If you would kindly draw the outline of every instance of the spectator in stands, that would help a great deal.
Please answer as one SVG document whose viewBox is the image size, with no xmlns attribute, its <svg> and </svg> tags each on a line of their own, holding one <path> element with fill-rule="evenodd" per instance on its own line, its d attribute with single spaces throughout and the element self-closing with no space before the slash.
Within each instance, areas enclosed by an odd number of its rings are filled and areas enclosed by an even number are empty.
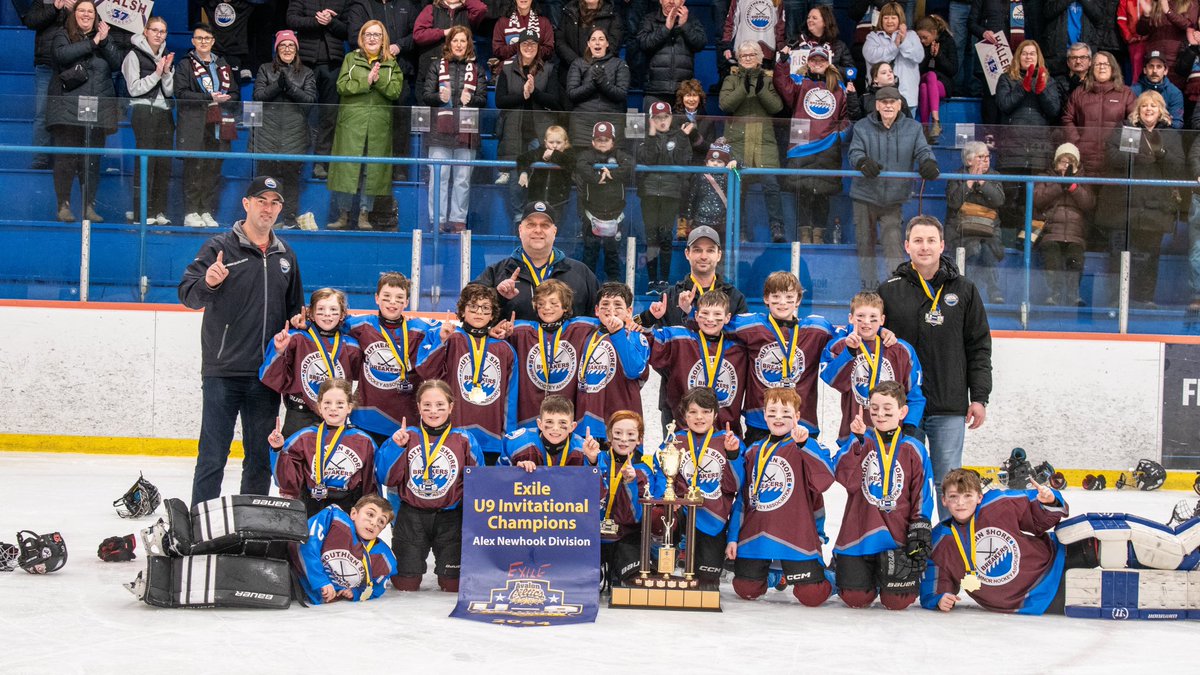
<svg viewBox="0 0 1200 675">
<path fill-rule="evenodd" d="M 555 54 L 555 35 L 550 19 L 533 8 L 533 0 L 513 0 L 510 6 L 511 10 L 507 18 L 502 17 L 495 23 L 492 40 L 492 56 L 502 62 L 514 57 L 519 49 L 518 39 L 528 31 L 537 36 L 538 54 L 542 62 L 548 62 Z"/>
<path fill-rule="evenodd" d="M 1070 46 L 1081 41 L 1095 49 L 1118 53 L 1122 45 L 1117 35 L 1118 6 L 1123 0 L 1095 0 L 1084 2 L 1075 0 L 1068 2 L 1048 2 L 1043 4 L 1042 14 L 1043 25 L 1039 40 L 1043 49 L 1048 68 L 1053 76 L 1057 77 L 1068 73 L 1067 54 Z M 1132 44 L 1143 44 L 1139 42 L 1130 44 L 1131 55 L 1136 51 Z"/>
<path fill-rule="evenodd" d="M 804 26 L 798 34 L 790 34 L 794 39 L 790 44 L 793 53 L 806 50 L 824 44 L 831 52 L 831 64 L 835 66 L 846 82 L 847 90 L 852 92 L 855 78 L 847 76 L 855 66 L 855 61 L 845 42 L 839 38 L 838 24 L 834 16 L 832 5 L 818 4 L 808 10 Z M 788 19 L 790 24 L 792 18 L 789 10 Z M 793 71 L 798 65 L 793 62 Z M 784 0 L 786 8 L 788 0 Z"/>
<path fill-rule="evenodd" d="M 46 118 L 46 126 L 56 147 L 104 148 L 107 135 L 116 132 L 118 112 L 111 73 L 120 70 L 121 62 L 115 46 L 108 39 L 108 24 L 98 20 L 95 5 L 91 0 L 78 0 L 53 39 L 51 48 L 56 69 L 49 85 Z M 54 157 L 54 185 L 58 207 L 57 218 L 65 223 L 76 219 L 70 208 L 71 185 L 78 179 L 83 197 L 83 217 L 93 222 L 104 222 L 93 206 L 99 185 L 100 156 L 59 154 Z M 99 96 L 97 121 L 80 120 L 80 96 Z"/>
<path fill-rule="evenodd" d="M 255 81 L 253 99 L 264 103 L 261 126 L 252 130 L 252 152 L 302 155 L 307 151 L 308 137 L 297 130 L 306 129 L 311 106 L 317 101 L 317 84 L 314 72 L 302 64 L 298 56 L 298 38 L 292 30 L 283 30 L 275 34 L 275 57 L 272 62 L 261 65 Z M 276 178 L 284 204 L 281 226 L 286 229 L 316 230 L 316 223 L 311 213 L 305 213 L 303 218 L 298 220 L 301 163 L 263 160 L 260 167 L 262 171 Z"/>
<path fill-rule="evenodd" d="M 1004 37 L 1013 53 L 1017 53 L 1020 44 L 1025 38 L 1026 15 L 1023 11 L 1032 3 L 1009 0 L 972 0 L 971 12 L 968 21 L 969 28 L 974 41 L 982 40 L 990 44 L 997 44 L 1000 34 Z M 992 93 L 986 85 L 982 67 L 976 71 L 979 90 L 982 94 L 981 111 L 982 122 L 986 125 L 997 124 L 999 113 Z M 1018 21 L 1014 19 L 1015 9 L 1019 7 L 1023 10 Z M 1028 22 L 1031 28 L 1039 22 Z M 1040 12 L 1029 12 L 1030 17 Z"/>
<path fill-rule="evenodd" d="M 251 16 L 257 12 L 265 12 L 261 1 L 247 0 L 202 0 L 202 4 L 209 19 L 214 39 L 213 51 L 220 53 L 242 81 L 254 78 L 255 63 L 251 57 L 251 42 L 254 38 L 251 29 Z"/>
<path fill-rule="evenodd" d="M 1147 0 L 1142 6 L 1142 11 L 1136 25 L 1137 32 L 1146 37 L 1144 49 L 1146 53 L 1157 51 L 1161 53 L 1168 70 L 1168 76 L 1175 85 L 1182 90 L 1185 85 L 1185 77 L 1173 68 L 1180 52 L 1188 41 L 1188 28 L 1195 29 L 1200 12 L 1200 4 L 1192 0 Z M 1087 151 L 1081 148 L 1085 155 Z"/>
<path fill-rule="evenodd" d="M 1009 127 L 999 129 L 996 138 L 999 172 L 1005 174 L 1034 175 L 1046 171 L 1050 165 L 1054 143 L 1052 126 L 1056 126 L 1060 118 L 1063 94 L 1059 87 L 1051 80 L 1037 41 L 1024 40 L 1009 66 L 997 81 L 995 100 L 1000 116 L 999 122 Z M 1004 183 L 1003 188 L 1008 196 L 1001 210 L 1002 223 L 1008 228 L 1023 230 L 1025 215 L 1025 183 Z"/>
<path fill-rule="evenodd" d="M 755 41 L 738 44 L 737 51 L 739 69 L 730 73 L 721 84 L 720 109 L 728 115 L 738 118 L 729 120 L 725 132 L 740 166 L 746 168 L 779 168 L 779 155 L 772 116 L 783 109 L 783 102 L 775 88 L 772 76 L 762 69 L 763 56 L 761 46 Z M 743 190 L 748 189 L 752 183 L 760 183 L 763 188 L 771 237 L 776 242 L 784 241 L 782 213 L 782 203 L 778 181 L 775 175 L 743 177 Z M 751 227 L 744 227 L 743 237 L 750 237 Z"/>
<path fill-rule="evenodd" d="M 973 87 L 976 83 L 973 73 L 978 66 L 976 53 L 968 26 L 971 4 L 970 0 L 951 0 L 948 5 L 946 15 L 955 44 L 960 66 L 958 75 L 956 79 L 956 90 L 965 96 L 976 94 Z"/>
<path fill-rule="evenodd" d="M 22 23 L 28 28 L 34 30 L 34 112 L 32 146 L 51 147 L 51 136 L 45 125 L 47 95 L 51 79 L 54 73 L 54 64 L 52 44 L 55 35 L 74 5 L 75 0 L 54 0 L 54 3 L 38 2 L 30 2 L 20 14 Z M 51 159 L 49 154 L 38 154 L 34 156 L 30 169 L 42 170 L 51 168 Z"/>
<path fill-rule="evenodd" d="M 517 178 L 514 182 L 519 189 L 522 210 L 517 219 L 531 203 L 539 201 L 544 202 L 552 219 L 557 223 L 564 214 L 573 184 L 573 174 L 576 165 L 575 150 L 570 143 L 567 130 L 561 126 L 553 125 L 546 129 L 542 141 L 538 146 L 525 151 L 516 158 Z M 532 168 L 533 163 L 549 163 L 557 166 L 553 168 Z"/>
<path fill-rule="evenodd" d="M 571 65 L 578 59 L 588 55 L 588 42 L 595 28 L 602 29 L 612 44 L 619 48 L 624 37 L 623 24 L 614 5 L 614 0 L 573 0 L 564 6 L 562 22 L 557 25 L 555 35 L 555 48 L 558 58 L 559 77 L 565 88 Z"/>
<path fill-rule="evenodd" d="M 649 13 L 657 11 L 655 0 L 612 0 L 616 3 L 621 2 L 618 12 L 624 17 L 624 27 L 622 33 L 624 43 L 616 42 L 616 34 L 609 34 L 614 53 L 619 53 L 623 45 L 630 67 L 631 74 L 635 79 L 631 80 L 631 86 L 642 89 L 646 83 L 648 53 L 639 44 L 639 35 L 643 22 Z M 728 6 L 728 0 L 715 0 L 712 9 L 712 19 L 714 26 L 720 26 Z M 718 4 L 722 5 L 720 16 L 717 16 Z"/>
<path fill-rule="evenodd" d="M 1200 128 L 1200 122 L 1195 113 L 1197 101 L 1200 101 L 1200 31 L 1190 27 L 1187 33 L 1187 41 L 1178 55 L 1175 67 L 1176 72 L 1184 79 L 1185 83 L 1181 89 L 1184 95 L 1184 115 L 1189 124 L 1187 128 L 1196 129 Z"/>
<path fill-rule="evenodd" d="M 687 135 L 692 149 L 691 164 L 704 164 L 709 147 L 720 135 L 717 124 L 719 120 L 706 114 L 706 101 L 707 97 L 699 80 L 691 79 L 681 83 L 676 95 L 674 111 L 679 128 Z"/>
<path fill-rule="evenodd" d="M 646 250 L 646 263 L 649 279 L 649 287 L 652 292 L 664 293 L 669 285 L 673 244 L 677 231 L 680 202 L 690 177 L 682 173 L 644 172 L 640 174 L 638 191 L 645 234 Z M 692 147 L 685 132 L 672 126 L 672 110 L 670 104 L 660 101 L 652 104 L 649 109 L 650 122 L 645 140 L 637 151 L 637 164 L 644 166 L 661 165 L 688 165 L 692 158 Z"/>
<path fill-rule="evenodd" d="M 166 52 L 167 22 L 160 17 L 154 16 L 147 19 L 143 34 L 132 37 L 132 48 L 122 64 L 122 72 L 130 97 L 131 123 L 138 149 L 170 150 L 174 143 L 174 118 L 170 101 L 174 91 L 174 53 Z M 171 157 L 150 157 L 147 168 L 147 224 L 169 225 L 170 221 L 166 216 L 171 170 Z M 141 187 L 140 163 L 135 165 L 133 178 L 135 211 L 139 203 Z"/>
<path fill-rule="evenodd" d="M 1141 308 L 1155 308 L 1154 298 L 1159 272 L 1159 258 L 1163 235 L 1176 229 L 1177 192 L 1171 188 L 1139 186 L 1135 189 L 1120 185 L 1106 185 L 1099 191 L 1098 226 L 1114 231 L 1116 239 L 1124 243 L 1125 247 L 1114 247 L 1114 254 L 1123 248 L 1132 252 L 1130 296 L 1133 306 Z M 1137 153 L 1122 152 L 1123 128 L 1110 131 L 1107 141 L 1107 154 L 1109 166 L 1114 175 L 1135 180 L 1184 180 L 1184 154 L 1181 136 L 1171 128 L 1170 113 L 1162 96 L 1157 91 L 1145 91 L 1135 99 L 1133 111 L 1127 119 L 1128 126 L 1141 131 Z"/>
<path fill-rule="evenodd" d="M 530 148 L 540 146 L 540 142 L 549 127 L 558 124 L 558 111 L 563 108 L 562 94 L 554 67 L 544 62 L 538 34 L 530 28 L 519 33 L 517 54 L 502 65 L 497 76 L 495 94 L 496 107 L 503 111 L 499 119 L 497 159 L 511 161 Z M 525 190 L 513 180 L 510 187 L 510 210 L 514 212 L 513 222 L 518 222 L 524 202 L 519 195 Z"/>
<path fill-rule="evenodd" d="M 853 204 L 859 271 L 863 289 L 868 290 L 878 287 L 878 273 L 875 250 L 877 224 L 888 270 L 896 269 L 901 259 L 901 206 L 910 199 L 911 183 L 908 179 L 880 179 L 882 171 L 909 172 L 916 162 L 921 178 L 934 181 L 939 175 L 938 165 L 917 121 L 900 114 L 900 93 L 895 87 L 885 87 L 877 92 L 875 97 L 876 111 L 855 124 L 848 156 L 850 164 L 863 174 L 852 179 L 850 194 Z"/>
<path fill-rule="evenodd" d="M 337 76 L 345 56 L 345 41 L 350 34 L 347 21 L 350 3 L 345 0 L 290 0 L 286 18 L 288 28 L 294 31 L 297 37 L 300 62 L 314 73 L 318 107 L 315 117 L 313 153 L 320 156 L 328 156 L 332 147 L 339 99 L 337 92 Z M 318 161 L 313 163 L 312 176 L 316 179 L 327 179 L 328 165 L 324 162 Z"/>
<path fill-rule="evenodd" d="M 370 20 L 360 28 L 357 38 L 357 48 L 346 54 L 338 78 L 338 92 L 341 99 L 332 151 L 332 155 L 386 157 L 392 151 L 392 103 L 401 93 L 403 76 L 400 66 L 389 48 L 390 44 L 385 26 L 380 21 Z M 328 229 L 343 229 L 349 226 L 349 213 L 356 195 L 361 195 L 356 228 L 363 230 L 373 230 L 368 214 L 374 205 L 375 197 L 391 193 L 392 173 L 390 166 L 381 163 L 363 164 L 336 162 L 329 167 L 328 186 L 338 218 L 328 225 Z"/>
<path fill-rule="evenodd" d="M 970 141 L 961 149 L 962 173 L 980 176 L 976 179 L 946 181 L 947 212 L 945 239 L 947 248 L 954 249 L 960 246 L 965 248 L 967 267 L 972 278 L 986 290 L 990 303 L 1004 303 L 996 268 L 1004 256 L 1004 249 L 999 237 L 1000 207 L 1005 203 L 1005 192 L 1000 182 L 982 178 L 986 174 L 996 175 L 990 164 L 990 149 L 981 141 Z"/>
<path fill-rule="evenodd" d="M 786 44 L 786 31 L 781 0 L 730 0 L 730 4 L 722 23 L 722 38 L 719 45 L 725 64 L 731 64 L 734 55 L 733 50 L 735 46 L 747 41 L 757 41 L 764 52 L 764 64 L 767 69 L 773 68 L 776 50 Z M 719 73 L 723 77 L 729 73 Z"/>
<path fill-rule="evenodd" d="M 418 102 L 424 104 L 425 81 L 432 65 L 442 59 L 446 43 L 446 36 L 449 29 L 454 26 L 469 27 L 473 32 L 479 28 L 487 16 L 489 8 L 480 0 L 435 0 L 420 11 L 413 28 L 413 40 L 419 56 L 416 66 L 416 81 L 414 89 Z"/>
<path fill-rule="evenodd" d="M 208 24 L 198 24 L 193 30 L 193 49 L 175 69 L 174 91 L 177 103 L 176 146 L 178 150 L 191 151 L 228 152 L 236 135 L 236 122 L 233 107 L 241 99 L 237 72 L 223 58 L 212 52 L 214 40 L 212 29 Z M 219 205 L 222 159 L 194 158 L 183 160 L 184 205 L 185 211 L 184 225 L 190 227 L 218 227 L 213 214 Z"/>
<path fill-rule="evenodd" d="M 567 81 L 567 96 L 572 105 L 569 126 L 571 145 L 583 148 L 591 143 L 592 131 L 596 123 L 606 120 L 617 129 L 622 129 L 630 83 L 630 68 L 614 53 L 608 36 L 602 28 L 592 28 L 588 41 L 586 54 L 571 64 Z"/>
<path fill-rule="evenodd" d="M 875 102 L 877 92 L 884 87 L 896 88 L 896 80 L 892 65 L 885 61 L 874 64 L 870 70 L 869 82 L 859 94 L 853 94 L 848 85 L 847 89 L 849 98 L 855 98 L 859 101 L 857 105 L 851 104 L 849 108 L 851 119 L 856 121 L 864 118 L 876 110 Z M 902 97 L 901 102 L 901 114 L 906 117 L 913 118 L 913 113 L 907 102 Z"/>
<path fill-rule="evenodd" d="M 1067 98 L 1061 120 L 1065 130 L 1065 140 L 1074 144 L 1079 148 L 1084 171 L 1091 175 L 1102 175 L 1106 174 L 1105 149 L 1111 130 L 1121 126 L 1123 121 L 1134 112 L 1134 95 L 1124 84 L 1118 63 L 1111 53 L 1102 51 L 1095 53 L 1090 71 L 1083 84 Z"/>
<path fill-rule="evenodd" d="M 728 174 L 724 171 L 692 175 L 688 196 L 683 207 L 685 217 L 676 238 L 685 240 L 693 230 L 702 227 L 707 227 L 717 231 L 724 229 L 727 225 L 728 205 Z M 724 137 L 719 137 L 713 142 L 704 158 L 706 167 L 715 168 L 737 168 L 731 154 L 731 149 Z"/>
<path fill-rule="evenodd" d="M 1192 313 L 1200 312 L 1200 191 L 1193 190 L 1190 197 L 1191 201 L 1188 215 L 1189 237 L 1190 246 L 1189 251 L 1190 280 L 1193 291 L 1193 296 L 1187 310 Z M 1190 175 L 1200 181 L 1200 143 L 1193 142 L 1189 150 L 1188 159 L 1188 168 Z"/>
<path fill-rule="evenodd" d="M 574 291 L 571 316 L 589 316 L 595 309 L 598 299 L 598 283 L 591 269 L 578 261 L 567 257 L 556 245 L 557 228 L 547 206 L 534 203 L 528 206 L 518 229 L 520 245 L 510 256 L 487 267 L 474 281 L 495 289 L 502 300 L 498 316 L 508 317 L 515 313 L 517 320 L 539 321 L 538 315 L 533 305 L 533 290 L 546 279 L 555 279 L 564 283 Z"/>
<path fill-rule="evenodd" d="M 1041 252 L 1048 290 L 1045 304 L 1084 306 L 1080 291 L 1080 283 L 1085 260 L 1085 248 L 1096 202 L 1096 186 L 1080 183 L 1036 183 L 1034 190 L 1034 213 L 1040 214 L 1045 224 L 1037 244 Z M 1083 175 L 1079 151 L 1073 144 L 1065 143 L 1056 148 L 1054 162 L 1047 175 L 1065 177 L 1079 177 Z"/>
<path fill-rule="evenodd" d="M 1134 95 L 1138 96 L 1145 91 L 1157 91 L 1165 100 L 1171 119 L 1171 126 L 1175 129 L 1182 129 L 1184 125 L 1184 98 L 1181 90 L 1167 79 L 1167 67 L 1163 55 L 1157 51 L 1151 51 L 1145 56 L 1145 61 L 1140 78 L 1131 88 Z"/>
<path fill-rule="evenodd" d="M 1137 31 L 1137 24 L 1141 17 L 1143 3 L 1149 4 L 1146 0 L 1118 0 L 1118 6 L 1116 16 L 1116 24 L 1123 40 L 1127 46 L 1132 73 L 1140 72 L 1144 64 L 1145 42 L 1146 37 Z"/>
<path fill-rule="evenodd" d="M 1091 70 L 1092 62 L 1092 48 L 1085 43 L 1078 42 L 1068 47 L 1066 59 L 1067 73 L 1055 77 L 1055 81 L 1060 91 L 1060 97 L 1064 104 L 1068 98 L 1077 88 L 1081 86 Z"/>
<path fill-rule="evenodd" d="M 426 137 L 430 159 L 473 160 L 479 148 L 479 109 L 486 105 L 487 72 L 477 61 L 471 31 L 466 26 L 456 25 L 447 29 L 442 58 L 429 64 L 423 95 L 424 104 L 435 107 L 434 127 Z M 429 212 L 431 219 L 437 214 L 436 224 L 443 232 L 456 233 L 466 230 L 472 166 L 435 166 L 430 169 Z M 439 185 L 436 203 L 433 186 L 435 179 Z"/>
<path fill-rule="evenodd" d="M 704 49 L 707 41 L 705 30 L 699 19 L 691 16 L 683 0 L 660 0 L 661 11 L 651 13 L 644 17 L 637 35 L 638 46 L 643 50 L 648 61 L 644 102 L 646 107 L 659 100 L 670 102 L 682 81 L 694 78 L 694 55 Z"/>
<path fill-rule="evenodd" d="M 578 149 L 576 156 L 575 178 L 583 242 L 583 263 L 588 269 L 597 270 L 600 251 L 604 252 L 605 281 L 620 281 L 625 277 L 620 244 L 622 237 L 632 229 L 625 221 L 625 190 L 633 184 L 634 160 L 632 156 L 615 145 L 615 130 L 610 122 L 599 122 L 594 127 L 591 145 Z M 599 169 L 595 165 L 606 165 Z"/>
<path fill-rule="evenodd" d="M 798 83 L 790 72 L 789 62 L 792 52 L 789 47 L 782 48 L 773 76 L 774 84 L 794 124 L 806 129 L 802 137 L 790 133 L 792 142 L 787 153 L 787 168 L 792 169 L 839 170 L 842 164 L 843 138 L 849 127 L 849 103 L 838 69 L 830 63 L 830 54 L 827 46 L 821 45 L 808 50 L 806 73 Z M 825 243 L 830 197 L 842 191 L 842 179 L 838 177 L 790 175 L 784 178 L 788 186 L 795 194 L 797 213 L 797 238 L 802 244 Z"/>
<path fill-rule="evenodd" d="M 953 84 L 959 65 L 953 39 L 944 19 L 936 15 L 927 15 L 916 23 L 916 32 L 924 50 L 924 58 L 921 63 L 918 107 L 921 121 L 927 128 L 926 134 L 929 144 L 935 144 L 943 132 L 940 122 L 940 101 L 953 95 Z"/>
<path fill-rule="evenodd" d="M 919 101 L 920 66 L 926 54 L 917 33 L 908 29 L 903 8 L 899 3 L 891 2 L 884 6 L 880 12 L 874 31 L 867 36 L 863 49 L 864 57 L 868 68 L 879 62 L 891 62 L 897 81 L 896 85 L 910 108 L 917 108 Z"/>
<path fill-rule="evenodd" d="M 852 0 L 849 10 L 851 18 L 857 18 L 853 39 L 850 43 L 850 50 L 859 74 L 860 86 L 870 83 L 868 76 L 870 69 L 864 61 L 863 51 L 865 42 L 868 35 L 877 29 L 875 27 L 878 22 L 881 9 L 895 0 Z"/>
</svg>

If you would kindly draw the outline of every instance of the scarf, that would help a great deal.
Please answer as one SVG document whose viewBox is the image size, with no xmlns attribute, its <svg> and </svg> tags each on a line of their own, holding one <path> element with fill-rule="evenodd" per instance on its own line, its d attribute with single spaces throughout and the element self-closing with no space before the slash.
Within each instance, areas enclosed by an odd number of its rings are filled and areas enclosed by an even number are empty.
<svg viewBox="0 0 1200 675">
<path fill-rule="evenodd" d="M 526 28 L 538 34 L 540 40 L 541 36 L 539 16 L 532 6 L 529 13 L 525 19 L 525 25 L 522 24 L 522 18 L 515 8 L 510 16 L 506 25 L 503 30 L 505 44 L 515 45 L 520 33 Z"/>
</svg>

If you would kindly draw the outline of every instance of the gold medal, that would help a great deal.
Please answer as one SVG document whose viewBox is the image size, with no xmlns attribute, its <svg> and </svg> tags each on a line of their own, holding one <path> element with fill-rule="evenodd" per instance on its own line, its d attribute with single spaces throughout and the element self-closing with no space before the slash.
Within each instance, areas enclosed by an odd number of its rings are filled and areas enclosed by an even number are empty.
<svg viewBox="0 0 1200 675">
<path fill-rule="evenodd" d="M 602 520 L 600 528 L 600 534 L 603 536 L 614 536 L 618 534 L 618 526 L 616 522 L 610 518 L 606 518 Z"/>
<path fill-rule="evenodd" d="M 976 575 L 975 554 L 975 541 L 976 537 L 975 516 L 973 515 L 968 525 L 969 546 L 964 546 L 962 539 L 958 532 L 958 526 L 951 522 L 951 531 L 960 555 L 963 559 L 966 573 L 960 583 L 960 588 L 969 593 L 978 591 L 982 585 L 980 578 Z"/>
<path fill-rule="evenodd" d="M 466 396 L 469 401 L 476 404 L 481 404 L 486 400 L 487 396 L 481 385 L 481 378 L 486 356 L 486 337 L 478 339 L 467 334 L 471 352 L 472 374 L 470 389 L 466 391 Z"/>
<path fill-rule="evenodd" d="M 471 389 L 466 392 L 466 398 L 471 402 L 477 404 L 483 404 L 487 397 L 486 393 L 479 384 L 473 384 Z"/>
<path fill-rule="evenodd" d="M 973 593 L 981 589 L 982 584 L 978 576 L 972 572 L 965 575 L 960 583 L 960 587 L 965 591 L 969 593 Z"/>
</svg>

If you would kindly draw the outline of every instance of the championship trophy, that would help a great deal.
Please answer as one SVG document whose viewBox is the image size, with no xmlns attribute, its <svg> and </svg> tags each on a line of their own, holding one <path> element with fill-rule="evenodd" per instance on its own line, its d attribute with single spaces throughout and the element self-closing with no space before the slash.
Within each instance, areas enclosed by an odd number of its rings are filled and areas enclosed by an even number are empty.
<svg viewBox="0 0 1200 675">
<path fill-rule="evenodd" d="M 717 611 L 721 611 L 719 590 L 701 590 L 695 575 L 696 510 L 704 501 L 698 490 L 692 487 L 681 499 L 675 492 L 675 482 L 684 455 L 675 436 L 675 426 L 673 422 L 666 429 L 665 444 L 657 456 L 659 469 L 666 478 L 664 494 L 661 499 L 646 497 L 640 499 L 643 509 L 643 521 L 641 531 L 640 572 L 631 582 L 631 586 L 613 588 L 609 607 Z M 687 506 L 682 538 L 686 544 L 683 576 L 677 574 L 676 523 L 680 516 L 678 510 Z M 662 539 L 652 566 L 652 522 L 657 516 L 664 525 Z"/>
</svg>

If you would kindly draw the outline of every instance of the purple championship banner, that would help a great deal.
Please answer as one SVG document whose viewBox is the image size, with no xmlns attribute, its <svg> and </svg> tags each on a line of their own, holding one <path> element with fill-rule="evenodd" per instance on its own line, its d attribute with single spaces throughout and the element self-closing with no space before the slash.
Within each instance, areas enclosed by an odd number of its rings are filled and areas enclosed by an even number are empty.
<svg viewBox="0 0 1200 675">
<path fill-rule="evenodd" d="M 465 469 L 463 506 L 462 557 L 458 602 L 451 617 L 519 627 L 561 625 L 594 621 L 598 612 L 600 572 L 599 508 L 600 476 L 594 467 L 538 467 L 532 474 L 516 467 L 473 467 Z"/>
</svg>

